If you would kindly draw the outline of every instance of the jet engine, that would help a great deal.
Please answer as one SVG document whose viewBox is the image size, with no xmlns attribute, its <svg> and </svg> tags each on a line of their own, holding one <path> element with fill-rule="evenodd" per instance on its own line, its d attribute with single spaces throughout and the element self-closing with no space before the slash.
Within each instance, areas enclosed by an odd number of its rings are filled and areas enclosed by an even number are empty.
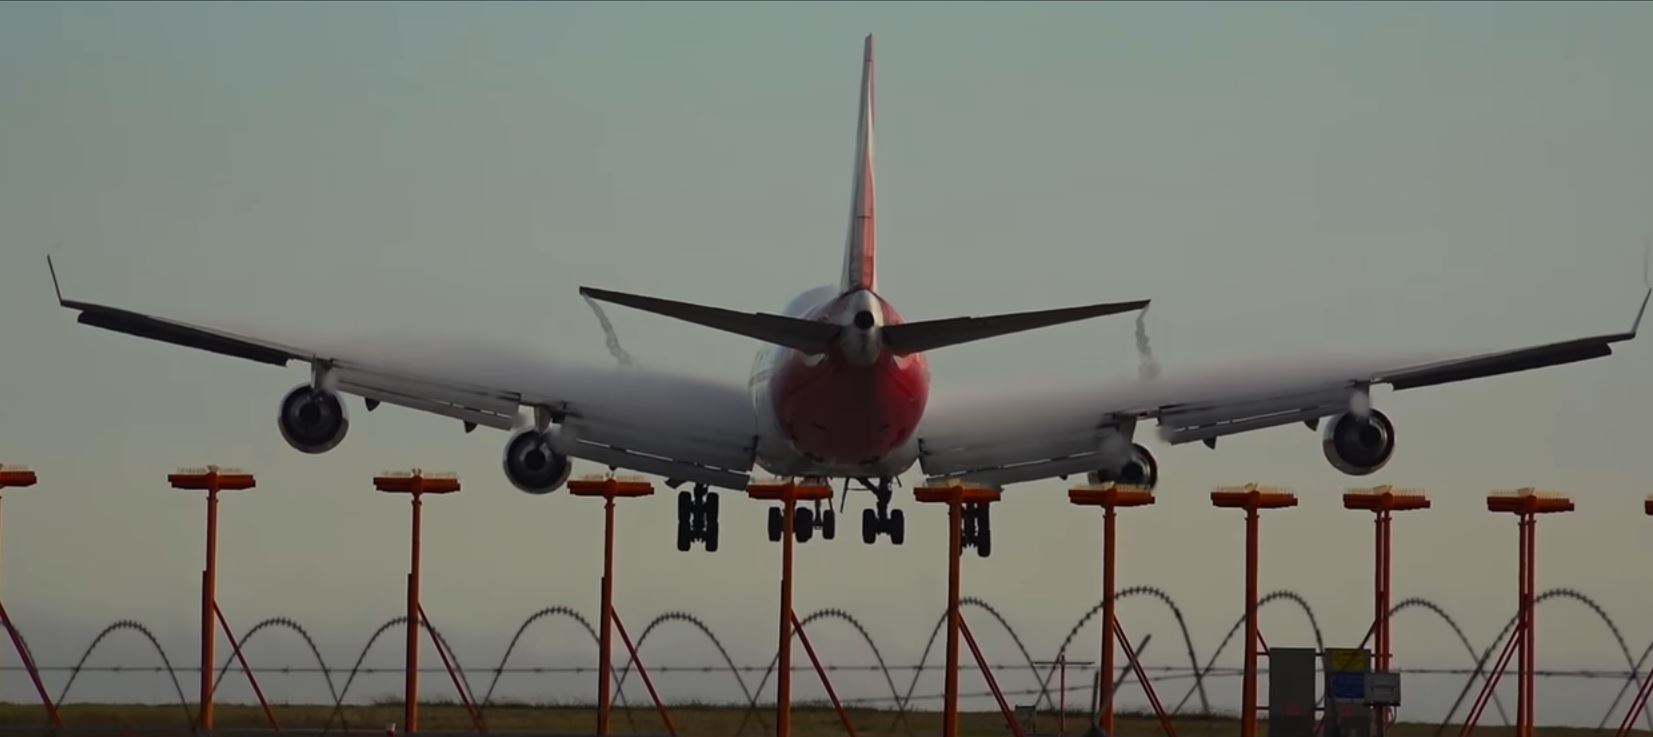
<svg viewBox="0 0 1653 737">
<path fill-rule="evenodd" d="M 1144 487 L 1152 490 L 1157 484 L 1159 470 L 1157 460 L 1145 447 L 1139 444 L 1132 444 L 1129 456 L 1117 468 L 1090 472 L 1087 476 L 1088 483 L 1097 484 L 1111 481 L 1119 484 Z"/>
<path fill-rule="evenodd" d="M 560 488 L 570 476 L 572 468 L 571 459 L 553 450 L 550 431 L 540 431 L 533 428 L 526 428 L 513 432 L 506 446 L 503 461 L 504 473 L 512 484 L 519 490 L 532 494 L 546 494 Z"/>
<path fill-rule="evenodd" d="M 338 394 L 304 383 L 290 391 L 281 402 L 278 420 L 278 425 L 283 438 L 291 447 L 305 453 L 316 454 L 327 452 L 337 446 L 345 438 L 349 425 L 345 406 Z"/>
<path fill-rule="evenodd" d="M 1394 428 L 1388 417 L 1372 408 L 1363 419 L 1351 413 L 1341 413 L 1321 423 L 1324 455 L 1333 466 L 1346 474 L 1358 476 L 1368 475 L 1382 468 L 1390 459 L 1394 450 Z"/>
</svg>

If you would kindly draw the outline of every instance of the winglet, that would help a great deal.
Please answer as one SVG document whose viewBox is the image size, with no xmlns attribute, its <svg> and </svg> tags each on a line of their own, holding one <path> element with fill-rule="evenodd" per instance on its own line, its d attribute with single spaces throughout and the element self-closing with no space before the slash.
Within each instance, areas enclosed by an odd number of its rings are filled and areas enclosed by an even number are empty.
<svg viewBox="0 0 1653 737">
<path fill-rule="evenodd" d="M 56 295 L 60 305 L 64 305 L 65 301 L 63 297 L 58 279 L 52 259 L 50 254 L 48 254 L 48 265 Z"/>
<path fill-rule="evenodd" d="M 1647 309 L 1650 299 L 1653 299 L 1653 288 L 1649 288 L 1644 294 L 1644 299 L 1639 308 L 1631 329 L 1628 334 L 1632 339 L 1637 335 L 1639 328 Z"/>
</svg>

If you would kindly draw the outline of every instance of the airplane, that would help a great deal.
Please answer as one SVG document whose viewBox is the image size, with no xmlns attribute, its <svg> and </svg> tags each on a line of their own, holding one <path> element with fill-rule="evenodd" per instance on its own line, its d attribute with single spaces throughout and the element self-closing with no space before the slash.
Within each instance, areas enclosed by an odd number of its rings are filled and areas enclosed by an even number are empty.
<svg viewBox="0 0 1653 737">
<path fill-rule="evenodd" d="M 930 483 L 973 483 L 992 487 L 1083 474 L 1087 480 L 1153 488 L 1159 481 L 1159 462 L 1135 437 L 1139 423 L 1157 422 L 1159 439 L 1173 445 L 1198 441 L 1214 449 L 1219 437 L 1298 423 L 1320 432 L 1323 457 L 1346 475 L 1367 476 L 1388 464 L 1396 445 L 1392 420 L 1371 405 L 1370 388 L 1381 384 L 1400 391 L 1606 357 L 1613 344 L 1635 338 L 1653 290 L 1646 292 L 1629 331 L 1478 354 L 1307 366 L 1299 360 L 1250 376 L 1226 368 L 1192 380 L 1159 379 L 1120 386 L 1059 390 L 1005 388 L 990 400 L 931 401 L 927 352 L 993 337 L 1146 309 L 1145 299 L 1019 313 L 906 321 L 878 289 L 873 153 L 875 48 L 870 34 L 864 44 L 848 225 L 837 283 L 806 290 L 775 313 L 740 311 L 589 287 L 579 289 L 587 297 L 750 338 L 761 343 L 745 386 L 635 368 L 578 368 L 522 356 L 498 346 L 466 351 L 418 342 L 387 353 L 358 344 L 237 332 L 64 298 L 54 265 L 48 262 L 60 306 L 78 311 L 77 322 L 121 333 L 272 365 L 306 364 L 311 376 L 281 398 L 277 425 L 287 444 L 303 453 L 324 453 L 340 445 L 350 425 L 343 394 L 361 397 L 368 412 L 386 403 L 460 421 L 467 433 L 481 426 L 507 431 L 501 468 L 508 482 L 528 494 L 550 494 L 568 481 L 574 459 L 664 477 L 678 493 L 677 548 L 686 552 L 698 541 L 709 553 L 719 547 L 718 489 L 743 490 L 758 468 L 779 477 L 860 484 L 875 495 L 876 504 L 863 510 L 861 532 L 867 545 L 884 536 L 897 546 L 904 541 L 904 515 L 891 507 L 895 481 L 916 465 Z M 798 511 L 797 540 L 836 536 L 831 503 Z M 986 506 L 969 510 L 967 544 L 987 556 L 991 539 Z M 769 538 L 781 537 L 779 509 L 769 510 Z"/>
</svg>

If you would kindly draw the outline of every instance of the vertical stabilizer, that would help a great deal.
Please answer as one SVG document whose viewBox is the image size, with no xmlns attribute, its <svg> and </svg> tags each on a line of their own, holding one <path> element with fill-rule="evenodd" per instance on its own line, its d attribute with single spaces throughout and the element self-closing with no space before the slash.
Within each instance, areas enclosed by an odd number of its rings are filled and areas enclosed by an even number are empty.
<svg viewBox="0 0 1653 737">
<path fill-rule="evenodd" d="M 874 205 L 875 199 L 873 168 L 874 73 L 874 37 L 869 34 L 864 40 L 864 57 L 861 87 L 850 221 L 845 250 L 845 257 L 840 287 L 845 292 L 860 289 L 876 290 L 875 266 L 876 238 Z"/>
</svg>

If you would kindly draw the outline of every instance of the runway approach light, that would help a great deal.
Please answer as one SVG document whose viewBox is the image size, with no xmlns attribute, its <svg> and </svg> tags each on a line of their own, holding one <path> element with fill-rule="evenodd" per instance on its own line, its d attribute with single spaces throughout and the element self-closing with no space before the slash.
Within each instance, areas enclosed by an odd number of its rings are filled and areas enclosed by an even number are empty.
<svg viewBox="0 0 1653 737">
<path fill-rule="evenodd" d="M 1519 489 L 1496 491 L 1487 496 L 1488 511 L 1498 512 L 1531 513 L 1548 513 L 1572 511 L 1576 508 L 1570 497 L 1558 492 L 1536 489 L 1532 487 L 1524 487 Z"/>
<path fill-rule="evenodd" d="M 20 465 L 0 464 L 0 488 L 17 488 L 33 486 L 38 482 L 37 474 L 27 467 Z"/>
<path fill-rule="evenodd" d="M 378 491 L 420 494 L 441 494 L 457 492 L 461 489 L 457 473 L 449 472 L 425 472 L 418 468 L 410 471 L 388 471 L 375 477 L 374 483 Z"/>
<path fill-rule="evenodd" d="M 1297 499 L 1294 493 L 1288 489 L 1251 483 L 1239 486 L 1219 487 L 1210 494 L 1214 506 L 1222 507 L 1254 508 L 1258 509 L 1291 507 L 1297 505 Z"/>
<path fill-rule="evenodd" d="M 174 488 L 188 490 L 228 491 L 252 489 L 256 484 L 253 475 L 241 469 L 235 468 L 223 468 L 213 465 L 203 467 L 181 468 L 174 473 L 168 475 L 168 482 Z"/>
<path fill-rule="evenodd" d="M 1342 499 L 1346 509 L 1373 511 L 1401 511 L 1430 508 L 1431 503 L 1424 491 L 1416 489 L 1397 489 L 1389 485 L 1382 485 L 1371 488 L 1347 490 Z"/>
</svg>

